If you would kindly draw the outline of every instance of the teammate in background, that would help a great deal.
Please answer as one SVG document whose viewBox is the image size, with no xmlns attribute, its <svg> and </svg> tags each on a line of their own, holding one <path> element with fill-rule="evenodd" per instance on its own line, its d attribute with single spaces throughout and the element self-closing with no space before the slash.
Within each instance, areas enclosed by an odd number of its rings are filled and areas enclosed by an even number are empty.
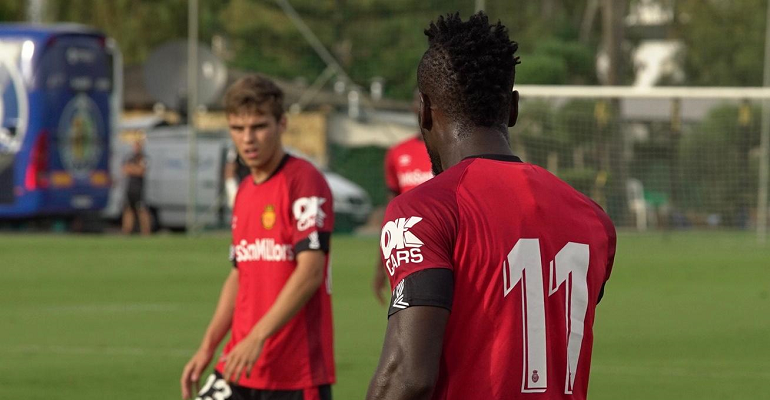
<svg viewBox="0 0 770 400">
<path fill-rule="evenodd" d="M 482 11 L 463 23 L 457 14 L 441 17 L 425 31 L 430 43 L 418 67 L 418 82 L 421 98 L 419 121 L 436 178 L 394 199 L 387 209 L 380 244 L 393 291 L 383 353 L 366 397 L 371 400 L 428 399 L 585 399 L 592 348 L 595 310 L 612 267 L 616 242 L 613 224 L 599 206 L 544 169 L 520 161 L 510 150 L 507 127 L 517 122 L 519 93 L 512 91 L 517 44 L 509 39 L 507 29 L 499 23 L 491 25 Z"/>
<path fill-rule="evenodd" d="M 385 179 L 388 190 L 388 203 L 395 197 L 416 187 L 433 177 L 430 162 L 422 136 L 419 132 L 416 136 L 401 142 L 390 148 L 386 154 L 384 163 L 385 167 L 384 172 Z M 381 304 L 385 304 L 386 300 L 383 294 L 387 279 L 379 256 L 378 255 L 373 278 L 372 288 L 376 297 Z M 415 89 L 412 106 L 413 111 L 417 114 L 419 110 L 419 91 Z"/>
<path fill-rule="evenodd" d="M 182 398 L 190 398 L 218 346 L 229 330 L 230 338 L 214 371 L 200 391 L 199 398 L 229 399 L 306 399 L 323 400 L 332 398 L 330 386 L 336 379 L 333 355 L 329 263 L 330 236 L 333 227 L 332 196 L 324 176 L 307 161 L 285 154 L 280 138 L 286 127 L 282 91 L 270 80 L 261 76 L 249 76 L 236 81 L 225 94 L 225 109 L 231 137 L 240 156 L 252 173 L 240 182 L 233 210 L 231 258 L 233 267 L 224 283 L 217 306 L 199 349 L 184 368 L 181 378 Z"/>
<path fill-rule="evenodd" d="M 124 162 L 122 168 L 124 174 L 127 180 L 126 200 L 122 216 L 122 232 L 128 235 L 134 231 L 135 223 L 138 219 L 140 231 L 142 235 L 149 235 L 151 232 L 151 220 L 149 212 L 144 203 L 144 180 L 147 169 L 147 159 L 143 151 L 143 144 L 142 139 L 137 139 L 133 144 L 133 154 L 128 157 Z"/>
</svg>

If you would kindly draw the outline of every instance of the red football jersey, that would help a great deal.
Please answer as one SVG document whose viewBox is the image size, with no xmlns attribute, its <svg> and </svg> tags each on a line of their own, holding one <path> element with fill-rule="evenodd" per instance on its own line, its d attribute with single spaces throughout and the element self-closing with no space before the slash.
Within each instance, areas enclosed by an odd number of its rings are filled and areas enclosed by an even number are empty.
<svg viewBox="0 0 770 400">
<path fill-rule="evenodd" d="M 446 329 L 439 376 L 432 399 L 582 399 L 586 398 L 593 340 L 592 329 L 596 307 L 611 270 L 615 249 L 615 230 L 610 220 L 598 205 L 544 169 L 521 161 L 513 156 L 481 156 L 466 159 L 418 188 L 396 198 L 388 207 L 381 237 L 382 258 L 394 289 L 389 315 L 411 306 L 424 305 L 449 308 L 451 312 Z M 448 270 L 451 274 L 442 287 L 451 294 L 444 297 L 434 285 Z M 425 277 L 434 271 L 433 278 Z"/>
<path fill-rule="evenodd" d="M 412 138 L 400 143 L 388 150 L 385 157 L 385 176 L 386 184 L 389 190 L 396 195 L 401 194 L 414 188 L 433 177 L 431 163 L 424 142 L 417 137 Z"/>
<path fill-rule="evenodd" d="M 323 175 L 307 161 L 287 155 L 274 174 L 262 183 L 256 185 L 250 175 L 241 182 L 233 208 L 231 258 L 239 273 L 239 285 L 231 329 L 231 338 L 224 350 L 225 355 L 248 333 L 272 305 L 296 266 L 295 256 L 303 250 L 323 250 L 326 254 L 326 271 L 325 282 L 298 313 L 274 335 L 267 339 L 257 362 L 249 378 L 242 375 L 236 384 L 251 388 L 277 390 L 295 390 L 332 383 L 336 380 L 333 355 L 332 319 L 329 259 L 329 242 L 334 220 L 331 192 Z M 224 363 L 219 362 L 217 371 L 223 371 Z"/>
</svg>

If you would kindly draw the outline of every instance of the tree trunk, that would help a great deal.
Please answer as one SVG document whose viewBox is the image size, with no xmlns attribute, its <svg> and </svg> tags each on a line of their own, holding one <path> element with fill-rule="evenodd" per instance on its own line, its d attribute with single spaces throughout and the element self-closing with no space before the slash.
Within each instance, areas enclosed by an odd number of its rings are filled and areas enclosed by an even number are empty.
<svg viewBox="0 0 770 400">
<path fill-rule="evenodd" d="M 596 15 L 599 9 L 599 0 L 588 0 L 586 3 L 586 7 L 580 24 L 579 39 L 580 42 L 587 45 L 590 40 L 591 34 L 592 29 Z"/>
</svg>

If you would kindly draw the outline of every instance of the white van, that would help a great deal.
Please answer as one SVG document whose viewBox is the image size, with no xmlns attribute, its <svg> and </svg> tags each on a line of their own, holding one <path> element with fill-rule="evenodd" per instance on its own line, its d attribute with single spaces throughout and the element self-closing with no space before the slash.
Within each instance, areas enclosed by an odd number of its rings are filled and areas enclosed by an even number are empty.
<svg viewBox="0 0 770 400">
<path fill-rule="evenodd" d="M 188 197 L 189 161 L 188 154 L 188 130 L 186 126 L 163 126 L 147 129 L 144 150 L 148 160 L 148 167 L 145 179 L 145 199 L 154 216 L 156 227 L 178 230 L 185 229 Z M 200 132 L 197 137 L 198 159 L 197 172 L 196 221 L 201 227 L 218 228 L 229 228 L 230 213 L 225 196 L 223 171 L 231 141 L 226 131 Z M 336 226 L 343 230 L 350 230 L 366 222 L 372 209 L 371 201 L 367 193 L 360 186 L 338 174 L 320 169 L 326 178 L 333 195 Z M 107 218 L 118 218 L 121 212 L 125 190 L 120 164 L 131 152 L 131 144 L 124 143 L 114 147 L 112 156 L 114 185 L 106 214 Z M 293 155 L 308 159 L 292 149 L 287 149 Z"/>
</svg>

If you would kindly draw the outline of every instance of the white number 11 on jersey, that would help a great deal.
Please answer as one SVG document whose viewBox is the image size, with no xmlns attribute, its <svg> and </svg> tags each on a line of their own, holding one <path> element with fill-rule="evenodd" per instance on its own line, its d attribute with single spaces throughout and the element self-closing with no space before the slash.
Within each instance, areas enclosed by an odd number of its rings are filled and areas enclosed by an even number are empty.
<svg viewBox="0 0 770 400">
<path fill-rule="evenodd" d="M 543 290 L 543 275 L 539 239 L 520 239 L 511 250 L 503 264 L 504 298 L 508 295 L 517 284 L 521 283 L 524 346 L 522 392 L 545 392 L 547 387 L 546 325 L 545 310 L 545 296 Z M 556 255 L 554 260 L 550 262 L 549 296 L 553 295 L 566 282 L 565 310 L 569 310 L 569 314 L 565 313 L 568 340 L 565 388 L 565 394 L 572 394 L 584 330 L 584 323 L 588 302 L 587 274 L 589 266 L 589 245 L 569 242 Z M 571 285 L 569 278 L 572 274 Z"/>
</svg>

